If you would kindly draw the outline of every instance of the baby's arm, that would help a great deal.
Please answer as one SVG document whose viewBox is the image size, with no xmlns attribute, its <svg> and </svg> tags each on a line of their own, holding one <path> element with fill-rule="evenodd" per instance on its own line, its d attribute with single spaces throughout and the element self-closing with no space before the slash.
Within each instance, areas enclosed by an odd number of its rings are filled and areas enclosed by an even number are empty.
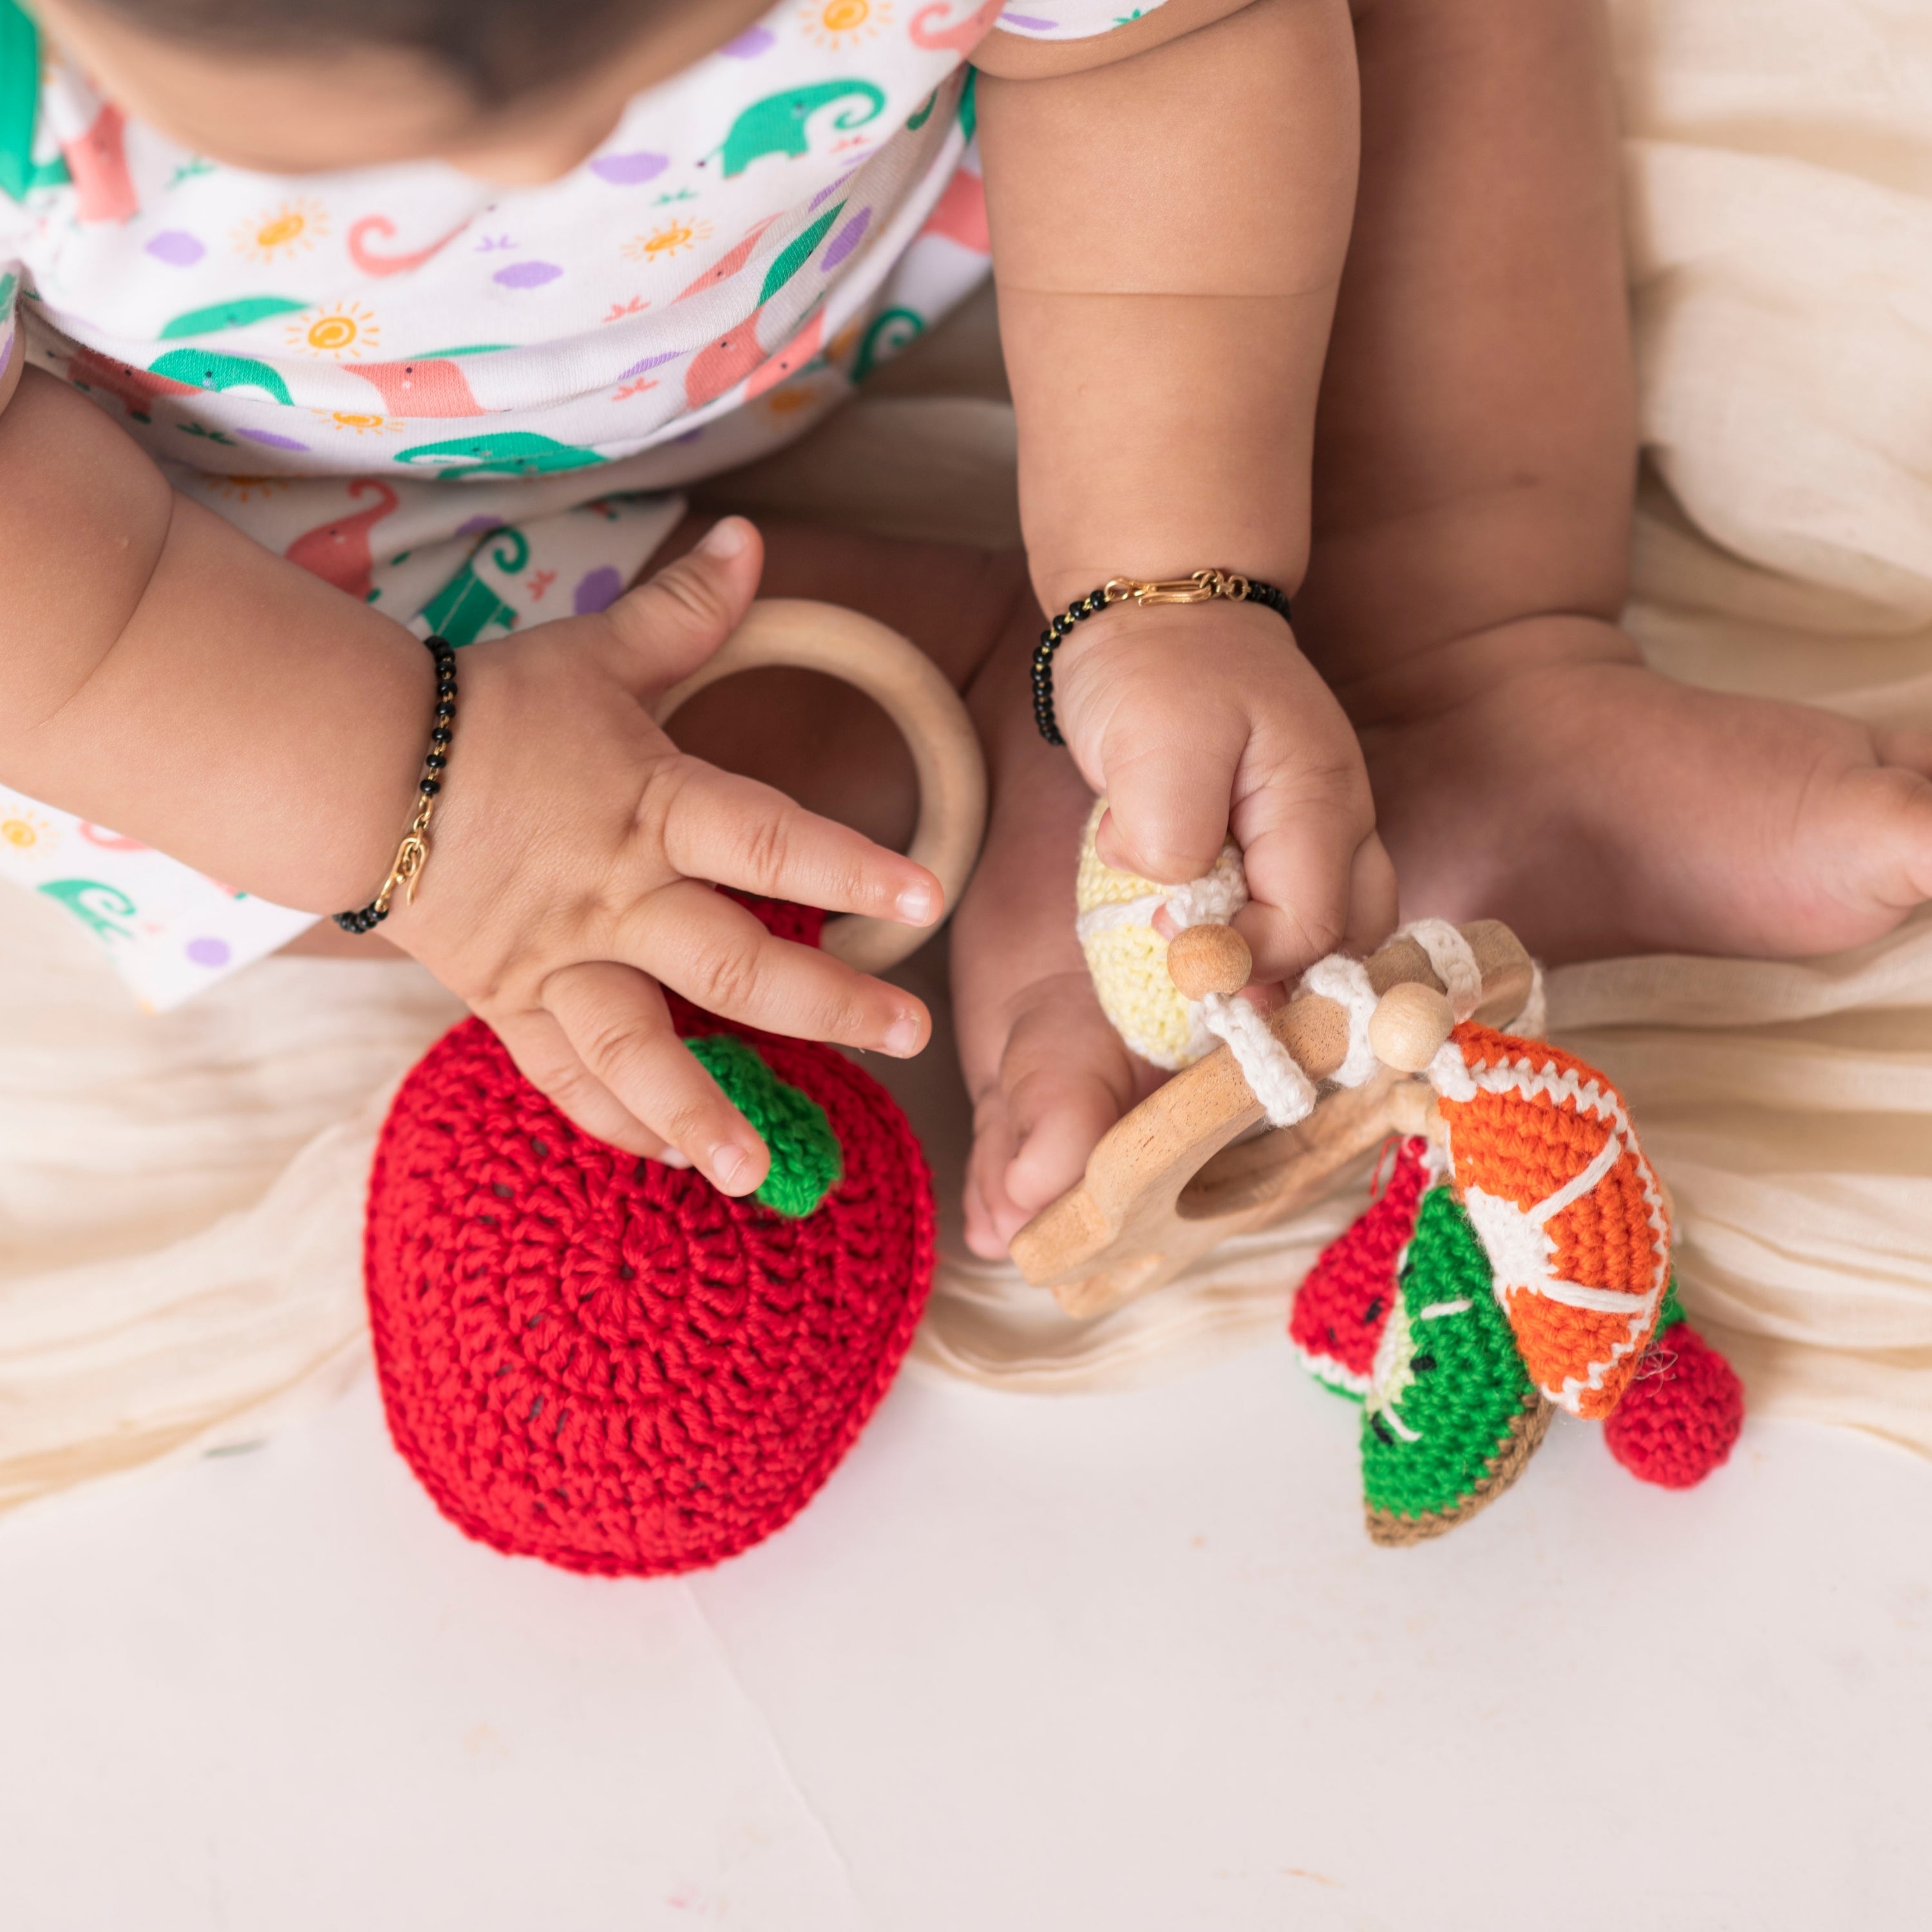
<svg viewBox="0 0 1932 1932">
<path fill-rule="evenodd" d="M 681 755 L 649 718 L 649 698 L 694 668 L 740 620 L 757 586 L 760 548 L 749 525 L 731 520 L 704 547 L 597 616 L 568 620 L 462 652 L 455 735 L 418 904 L 398 902 L 385 929 L 490 1020 L 526 1072 L 590 1131 L 646 1155 L 676 1148 L 733 1194 L 757 1186 L 766 1168 L 763 1144 L 672 1034 L 658 980 L 715 1011 L 775 1030 L 908 1054 L 924 1043 L 927 1017 L 915 1000 L 808 949 L 784 944 L 703 881 L 925 925 L 940 910 L 937 884 L 923 869 L 754 784 Z M 0 780 L 160 848 L 234 885 L 298 908 L 334 910 L 366 902 L 387 871 L 413 804 L 434 704 L 430 654 L 402 627 L 260 547 L 182 497 L 101 412 L 40 371 L 20 376 L 17 353 L 0 400 Z"/>
<path fill-rule="evenodd" d="M 1306 564 L 1315 403 L 1352 212 L 1358 136 L 1353 36 L 1346 0 L 1171 0 L 1133 25 L 1093 40 L 1040 44 L 995 36 L 980 49 L 980 115 L 1003 336 L 1018 418 L 1022 515 L 1036 588 L 1050 613 L 1114 576 L 1167 578 L 1220 566 L 1294 590 Z M 1281 976 L 1340 943 L 1372 940 L 1393 920 L 1394 890 L 1353 733 L 1277 616 L 1258 606 L 1220 603 L 1143 610 L 1117 607 L 1073 632 L 1055 667 L 1058 720 L 1083 774 L 1112 803 L 1106 856 L 1147 875 L 1177 882 L 1207 871 L 1231 822 L 1258 902 L 1242 919 L 1262 977 Z"/>
</svg>

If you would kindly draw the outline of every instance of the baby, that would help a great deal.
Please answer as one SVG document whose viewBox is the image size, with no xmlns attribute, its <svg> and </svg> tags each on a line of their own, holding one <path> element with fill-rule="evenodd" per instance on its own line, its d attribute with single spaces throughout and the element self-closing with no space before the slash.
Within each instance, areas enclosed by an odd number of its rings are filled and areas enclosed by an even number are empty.
<svg viewBox="0 0 1932 1932">
<path fill-rule="evenodd" d="M 1072 854 L 1093 794 L 1109 797 L 1103 855 L 1162 880 L 1202 872 L 1232 828 L 1255 896 L 1240 920 L 1264 982 L 1378 937 L 1409 910 L 1508 919 L 1546 957 L 1652 947 L 1801 952 L 1875 936 L 1932 890 L 1932 748 L 1804 710 L 1693 693 L 1652 676 L 1618 630 L 1634 457 L 1606 60 L 1594 1 L 1175 0 L 1114 16 L 1114 0 L 1053 0 L 1051 18 L 958 0 L 43 0 L 35 27 L 0 2 L 0 242 L 22 324 L 0 380 L 0 782 L 278 905 L 331 913 L 369 902 L 412 813 L 434 703 L 435 668 L 406 624 L 460 643 L 460 697 L 421 890 L 382 926 L 492 1024 L 526 1072 L 590 1132 L 746 1193 L 764 1176 L 763 1147 L 673 1033 L 658 986 L 772 1030 L 904 1055 L 924 1046 L 928 1016 L 907 994 L 772 937 L 711 884 L 924 926 L 941 914 L 935 881 L 881 845 L 894 812 L 854 779 L 883 766 L 866 716 L 799 695 L 699 700 L 672 744 L 644 705 L 715 649 L 760 588 L 865 608 L 920 641 L 969 694 L 995 777 L 988 843 L 956 928 L 954 987 L 978 1133 L 968 1186 L 968 1238 L 988 1254 L 1076 1176 L 1094 1142 L 1147 1084 L 1094 1005 L 1072 931 Z M 676 490 L 796 434 L 970 288 L 990 250 L 1020 436 L 1024 561 L 681 516 Z M 1111 578 L 1168 578 L 1215 566 L 1292 592 L 1294 628 L 1256 602 L 1108 609 L 1074 627 L 1054 666 L 1060 750 L 1035 731 L 1028 668 L 1042 621 Z"/>
</svg>

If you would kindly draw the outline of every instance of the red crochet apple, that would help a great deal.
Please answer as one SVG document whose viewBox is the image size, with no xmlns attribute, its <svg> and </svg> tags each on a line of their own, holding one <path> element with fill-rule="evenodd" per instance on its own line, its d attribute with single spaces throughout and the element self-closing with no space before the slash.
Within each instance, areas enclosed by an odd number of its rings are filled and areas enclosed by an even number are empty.
<svg viewBox="0 0 1932 1932">
<path fill-rule="evenodd" d="M 673 999 L 674 1020 L 722 1083 L 761 1125 L 775 1159 L 760 1199 L 723 1197 L 697 1172 L 642 1161 L 579 1132 L 520 1075 L 493 1033 L 472 1018 L 445 1035 L 405 1079 L 382 1133 L 371 1177 L 364 1267 L 376 1363 L 392 1438 L 440 1510 L 465 1532 L 502 1550 L 597 1574 L 658 1574 L 713 1564 L 770 1534 L 803 1506 L 837 1466 L 890 1383 L 910 1341 L 932 1278 L 933 1210 L 930 1179 L 917 1143 L 897 1106 L 878 1083 L 833 1050 L 732 1026 Z M 816 916 L 757 907 L 784 938 L 816 938 Z"/>
</svg>

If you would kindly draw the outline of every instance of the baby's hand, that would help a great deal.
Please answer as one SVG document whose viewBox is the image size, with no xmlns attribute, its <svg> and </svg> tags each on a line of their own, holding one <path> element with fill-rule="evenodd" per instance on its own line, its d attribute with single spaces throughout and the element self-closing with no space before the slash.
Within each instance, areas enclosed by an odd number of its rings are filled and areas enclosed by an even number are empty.
<svg viewBox="0 0 1932 1932">
<path fill-rule="evenodd" d="M 1061 650 L 1055 669 L 1056 708 L 1062 732 L 1088 783 L 1110 801 L 1098 845 L 1107 862 L 1164 883 L 1182 884 L 1208 871 L 1229 830 L 1243 848 L 1252 902 L 1234 922 L 1251 946 L 1258 982 L 1288 980 L 1337 947 L 1364 952 L 1394 924 L 1397 902 L 1393 868 L 1375 831 L 1375 812 L 1365 767 L 1352 727 L 1278 616 L 1260 605 L 1220 602 L 1190 606 L 1114 607 L 1078 628 Z"/>
<path fill-rule="evenodd" d="M 709 882 L 822 908 L 928 926 L 940 915 L 941 889 L 926 869 L 796 806 L 775 790 L 683 755 L 650 718 L 650 703 L 707 658 L 744 617 L 762 569 L 761 545 L 750 524 L 730 518 L 699 547 L 599 614 L 563 620 L 462 651 L 454 742 L 416 904 L 398 902 L 383 931 L 434 970 L 495 1029 L 525 1074 L 586 1131 L 636 1153 L 692 1162 L 726 1193 L 742 1196 L 760 1184 L 769 1163 L 762 1142 L 673 1030 L 660 982 L 712 1012 L 778 1033 L 910 1056 L 926 1044 L 930 1021 L 918 1000 L 814 949 L 781 941 Z"/>
</svg>

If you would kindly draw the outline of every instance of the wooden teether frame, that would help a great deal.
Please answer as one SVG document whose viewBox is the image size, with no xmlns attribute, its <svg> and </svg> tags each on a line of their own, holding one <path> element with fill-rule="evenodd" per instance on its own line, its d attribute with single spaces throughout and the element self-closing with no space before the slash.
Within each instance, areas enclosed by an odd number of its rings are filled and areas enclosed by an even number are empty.
<svg viewBox="0 0 1932 1932">
<path fill-rule="evenodd" d="M 918 647 L 883 624 L 848 609 L 808 599 L 769 599 L 754 603 L 740 628 L 698 670 L 662 694 L 652 712 L 660 725 L 698 692 L 728 676 L 760 668 L 781 666 L 821 672 L 850 683 L 881 706 L 905 736 L 915 763 L 920 794 L 917 825 L 907 855 L 933 873 L 942 885 L 946 913 L 956 906 L 976 860 L 987 813 L 985 770 L 976 737 L 964 704 L 945 676 Z M 845 916 L 828 920 L 820 942 L 824 950 L 862 972 L 878 973 L 898 963 L 931 938 L 933 928 L 910 927 L 875 918 Z"/>
<path fill-rule="evenodd" d="M 1109 1130 L 1089 1159 L 1083 1180 L 1028 1222 L 1012 1242 L 1012 1256 L 1030 1283 L 1049 1288 L 1069 1315 L 1090 1317 L 1162 1286 L 1221 1240 L 1279 1222 L 1314 1197 L 1338 1171 L 1390 1133 L 1425 1132 L 1433 1100 L 1426 1082 L 1385 1066 L 1359 1088 L 1331 1090 L 1302 1123 L 1231 1145 L 1264 1118 L 1234 1056 L 1225 1045 L 1173 1077 Z M 1507 926 L 1487 920 L 1461 927 L 1482 975 L 1483 996 L 1474 1018 L 1504 1026 L 1520 1014 L 1530 995 L 1534 970 L 1528 956 Z M 1348 1048 L 1348 1013 L 1336 1000 L 1306 994 L 1270 1015 L 1270 1028 L 1312 1079 L 1323 1080 L 1340 1067 Z M 1378 996 L 1407 983 L 1446 991 L 1415 940 L 1396 938 L 1365 962 L 1369 982 Z"/>
<path fill-rule="evenodd" d="M 1298 1125 L 1241 1140 L 1264 1116 L 1230 1050 L 1224 1046 L 1177 1075 L 1110 1130 L 1090 1156 L 1082 1180 L 1019 1231 L 1011 1252 L 1029 1282 L 1051 1289 L 1067 1313 L 1090 1317 L 1162 1286 L 1219 1242 L 1282 1220 L 1314 1196 L 1336 1172 L 1390 1132 L 1425 1131 L 1433 1100 L 1426 1083 L 1386 1066 L 1360 1088 L 1330 1090 Z M 803 599 L 756 602 L 735 634 L 695 673 L 662 694 L 653 711 L 661 724 L 701 689 L 740 671 L 778 665 L 819 671 L 849 682 L 879 704 L 905 736 L 915 761 L 921 797 L 910 856 L 940 879 L 949 912 L 963 890 L 978 853 L 987 810 L 984 764 L 965 706 L 932 661 L 890 628 L 850 610 Z M 1483 978 L 1478 1018 L 1501 1025 L 1516 1018 L 1528 998 L 1534 972 L 1528 956 L 1506 926 L 1482 921 L 1462 928 Z M 1294 1000 L 1269 1018 L 1271 1030 L 1313 1080 L 1332 1076 L 1348 1051 L 1348 1015 L 1337 1002 L 1312 994 Z M 930 932 L 849 915 L 826 922 L 824 949 L 862 971 L 879 972 L 908 956 Z M 1378 997 L 1400 985 L 1445 991 L 1416 941 L 1399 938 L 1365 962 L 1370 983 Z"/>
</svg>

